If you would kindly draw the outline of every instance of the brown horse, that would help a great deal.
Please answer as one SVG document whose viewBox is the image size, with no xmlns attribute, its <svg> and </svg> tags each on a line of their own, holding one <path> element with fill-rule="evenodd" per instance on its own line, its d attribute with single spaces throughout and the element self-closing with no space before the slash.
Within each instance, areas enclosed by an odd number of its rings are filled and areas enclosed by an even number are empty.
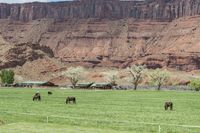
<svg viewBox="0 0 200 133">
<path fill-rule="evenodd" d="M 33 101 L 37 100 L 40 101 L 41 101 L 41 97 L 40 93 L 36 93 L 33 97 Z"/>
<path fill-rule="evenodd" d="M 166 109 L 164 110 L 168 110 L 169 107 L 171 111 L 172 109 L 173 111 L 173 103 L 171 102 L 165 102 L 164 108 Z"/>
<path fill-rule="evenodd" d="M 66 100 L 66 104 L 73 102 L 71 103 L 76 104 L 76 98 L 74 97 L 67 97 Z"/>
</svg>

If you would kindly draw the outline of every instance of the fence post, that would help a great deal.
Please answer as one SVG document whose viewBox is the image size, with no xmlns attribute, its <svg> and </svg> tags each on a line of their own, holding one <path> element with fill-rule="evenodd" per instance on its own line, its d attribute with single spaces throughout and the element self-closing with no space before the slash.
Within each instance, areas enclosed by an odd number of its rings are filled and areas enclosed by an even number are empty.
<svg viewBox="0 0 200 133">
<path fill-rule="evenodd" d="M 49 121 L 49 117 L 47 116 L 46 122 L 48 123 Z"/>
<path fill-rule="evenodd" d="M 158 133 L 161 133 L 161 126 L 159 124 L 159 126 L 158 129 L 159 127 Z"/>
</svg>

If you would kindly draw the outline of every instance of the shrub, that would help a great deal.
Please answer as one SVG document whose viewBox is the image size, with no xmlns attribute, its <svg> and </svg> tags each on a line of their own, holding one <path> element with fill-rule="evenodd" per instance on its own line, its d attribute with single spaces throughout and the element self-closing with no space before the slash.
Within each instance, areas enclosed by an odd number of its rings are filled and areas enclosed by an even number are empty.
<svg viewBox="0 0 200 133">
<path fill-rule="evenodd" d="M 15 76 L 14 71 L 10 70 L 2 70 L 0 74 L 1 80 L 2 83 L 5 84 L 12 84 L 14 81 L 14 74 Z"/>
<path fill-rule="evenodd" d="M 194 79 L 190 82 L 189 86 L 196 91 L 200 91 L 200 78 L 198 79 Z"/>
</svg>

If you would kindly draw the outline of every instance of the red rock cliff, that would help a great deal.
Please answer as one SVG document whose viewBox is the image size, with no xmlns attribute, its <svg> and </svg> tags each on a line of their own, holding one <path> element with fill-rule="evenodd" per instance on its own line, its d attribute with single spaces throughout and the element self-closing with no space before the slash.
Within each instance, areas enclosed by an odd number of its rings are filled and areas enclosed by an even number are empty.
<svg viewBox="0 0 200 133">
<path fill-rule="evenodd" d="M 1 44 L 6 42 L 10 44 L 26 44 L 27 42 L 31 44 L 38 44 L 41 46 L 46 46 L 52 50 L 53 56 L 67 64 L 78 64 L 90 66 L 103 66 L 126 67 L 132 64 L 145 64 L 150 68 L 162 68 L 160 67 L 175 68 L 181 70 L 195 70 L 200 69 L 200 41 L 199 37 L 200 33 L 200 28 L 199 24 L 200 20 L 200 0 L 148 0 L 144 2 L 109 0 L 81 0 L 81 1 L 54 3 L 40 3 L 18 4 L 0 4 L 0 47 L 0 66 L 9 66 L 14 67 L 22 64 L 30 58 L 21 62 L 22 58 L 28 57 L 33 58 L 35 51 L 39 51 L 29 48 L 32 54 L 26 55 L 27 52 L 22 49 L 17 58 L 18 53 L 10 57 L 10 53 L 6 54 L 7 48 Z M 18 45 L 14 50 L 19 49 L 21 45 Z M 11 61 L 7 60 L 6 55 L 8 55 Z M 6 65 L 13 61 L 13 65 Z"/>
<path fill-rule="evenodd" d="M 196 0 L 157 0 L 135 1 L 130 1 L 108 0 L 77 0 L 72 2 L 48 3 L 39 3 L 17 4 L 10 4 L 12 5 L 4 4 L 0 4 L 0 18 L 9 18 L 15 20 L 25 21 L 25 22 L 37 19 L 46 18 L 64 19 L 71 18 L 107 18 L 111 19 L 128 18 L 130 17 L 138 19 L 147 19 L 165 21 L 170 21 L 177 18 L 185 16 L 197 15 L 200 14 L 200 1 Z"/>
</svg>

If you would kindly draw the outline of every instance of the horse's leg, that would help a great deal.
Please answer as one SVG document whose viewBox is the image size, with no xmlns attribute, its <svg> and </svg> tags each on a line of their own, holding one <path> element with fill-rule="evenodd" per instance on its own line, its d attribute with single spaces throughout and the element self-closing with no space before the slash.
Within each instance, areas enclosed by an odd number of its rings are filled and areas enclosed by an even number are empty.
<svg viewBox="0 0 200 133">
<path fill-rule="evenodd" d="M 173 104 L 170 105 L 170 110 L 173 110 Z"/>
<path fill-rule="evenodd" d="M 167 110 L 167 105 L 164 106 L 165 110 Z"/>
</svg>

